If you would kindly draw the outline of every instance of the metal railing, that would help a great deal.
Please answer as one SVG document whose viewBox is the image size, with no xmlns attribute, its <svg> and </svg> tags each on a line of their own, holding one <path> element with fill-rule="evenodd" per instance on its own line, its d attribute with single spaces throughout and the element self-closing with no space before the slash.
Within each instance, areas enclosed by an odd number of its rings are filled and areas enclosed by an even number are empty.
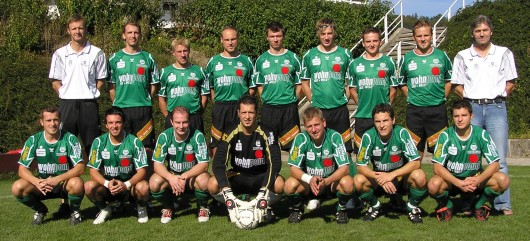
<svg viewBox="0 0 530 241">
<path fill-rule="evenodd" d="M 382 43 L 380 44 L 384 44 L 388 42 L 390 36 L 399 28 L 403 28 L 403 9 L 402 0 L 400 0 L 393 6 L 392 6 L 390 10 L 386 12 L 386 14 L 377 22 L 372 26 L 377 27 L 382 23 L 383 23 L 382 35 Z M 394 11 L 398 6 L 399 4 L 399 14 L 394 18 L 389 20 L 392 16 L 390 15 L 394 13 Z M 352 51 L 362 44 L 362 39 L 361 39 L 349 50 Z"/>
<path fill-rule="evenodd" d="M 447 18 L 447 22 L 448 20 L 449 22 L 452 17 L 452 9 L 455 4 L 460 1 L 462 2 L 462 9 L 464 9 L 466 5 L 465 4 L 465 0 L 455 0 L 438 20 L 434 25 L 432 30 L 433 32 L 433 47 L 437 47 L 439 42 L 440 44 L 445 38 L 447 32 L 447 28 L 444 28 L 444 29 L 438 36 L 437 29 L 441 27 L 438 26 L 444 18 Z"/>
</svg>

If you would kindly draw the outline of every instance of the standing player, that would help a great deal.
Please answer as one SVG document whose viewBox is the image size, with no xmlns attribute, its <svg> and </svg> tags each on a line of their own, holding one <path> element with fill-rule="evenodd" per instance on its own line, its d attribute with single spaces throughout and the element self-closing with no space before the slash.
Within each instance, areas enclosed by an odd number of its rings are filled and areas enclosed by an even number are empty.
<svg viewBox="0 0 530 241">
<path fill-rule="evenodd" d="M 158 94 L 160 110 L 165 117 L 165 127 L 169 129 L 172 125 L 171 123 L 172 115 L 171 110 L 178 106 L 184 106 L 190 111 L 189 122 L 189 126 L 194 129 L 199 130 L 204 134 L 204 126 L 202 116 L 203 111 L 206 107 L 210 92 L 209 83 L 206 78 L 202 68 L 189 62 L 190 48 L 190 42 L 186 39 L 174 39 L 171 44 L 174 56 L 176 60 L 175 63 L 161 70 L 160 75 L 161 88 Z"/>
<path fill-rule="evenodd" d="M 110 76 L 109 81 L 110 96 L 113 106 L 122 108 L 126 118 L 124 121 L 124 130 L 136 136 L 142 141 L 144 146 L 148 148 L 152 148 L 155 142 L 154 125 L 152 115 L 152 98 L 156 92 L 158 82 L 158 72 L 155 60 L 151 54 L 141 49 L 139 43 L 142 35 L 140 25 L 135 22 L 131 21 L 125 24 L 123 28 L 122 38 L 125 42 L 125 48 L 113 54 L 109 59 Z"/>
<path fill-rule="evenodd" d="M 427 195 L 427 180 L 425 172 L 421 169 L 420 156 L 408 131 L 404 128 L 395 124 L 394 110 L 390 104 L 383 103 L 375 105 L 372 114 L 375 126 L 367 131 L 363 134 L 361 143 L 357 157 L 358 173 L 354 178 L 354 182 L 361 199 L 369 204 L 370 206 L 364 217 L 364 221 L 372 221 L 381 215 L 381 205 L 376 195 L 385 194 L 392 196 L 409 192 L 409 198 L 406 208 L 408 212 L 408 218 L 413 223 L 422 223 L 421 212 L 419 205 Z M 373 170 L 368 167 L 370 161 L 373 165 Z"/>
<path fill-rule="evenodd" d="M 88 198 L 101 210 L 93 222 L 93 224 L 100 224 L 106 221 L 113 211 L 107 202 L 127 202 L 132 195 L 137 201 L 138 223 L 146 223 L 148 220 L 146 205 L 149 198 L 149 186 L 145 179 L 147 166 L 148 166 L 145 149 L 142 143 L 138 138 L 131 134 L 126 133 L 123 129 L 123 125 L 125 118 L 123 111 L 118 107 L 112 107 L 105 112 L 106 128 L 110 131 L 95 139 L 92 146 L 89 163 L 91 180 L 85 182 L 85 192 Z"/>
<path fill-rule="evenodd" d="M 337 132 L 329 128 L 326 128 L 326 121 L 321 110 L 314 107 L 309 107 L 303 114 L 303 119 L 306 130 L 296 136 L 290 151 L 290 157 L 288 161 L 290 168 L 291 177 L 285 183 L 285 193 L 288 197 L 291 203 L 290 210 L 289 223 L 300 223 L 303 212 L 303 202 L 304 196 L 309 196 L 324 197 L 334 192 L 338 199 L 336 218 L 337 224 L 344 224 L 349 222 L 346 210 L 346 204 L 354 190 L 353 178 L 349 175 L 349 168 L 350 158 L 345 149 L 341 135 Z"/>
<path fill-rule="evenodd" d="M 53 106 L 42 110 L 40 114 L 40 124 L 45 130 L 29 137 L 24 146 L 19 162 L 18 174 L 20 178 L 12 185 L 12 192 L 19 202 L 34 210 L 33 225 L 41 225 L 48 211 L 47 207 L 43 204 L 42 200 L 53 198 L 60 198 L 69 200 L 70 204 L 71 214 L 69 221 L 71 225 L 75 225 L 81 222 L 81 216 L 79 211 L 84 192 L 83 191 L 83 181 L 79 176 L 83 174 L 85 166 L 81 154 L 81 147 L 76 137 L 70 133 L 60 129 L 61 118 L 59 110 Z M 37 161 L 38 175 L 36 178 L 29 168 L 34 159 Z"/>
<path fill-rule="evenodd" d="M 261 55 L 256 61 L 255 70 L 255 82 L 258 86 L 258 91 L 262 99 L 261 122 L 264 131 L 269 134 L 270 138 L 278 140 L 282 150 L 289 151 L 292 140 L 300 132 L 298 108 L 297 104 L 300 97 L 301 89 L 301 83 L 299 79 L 300 69 L 300 62 L 297 55 L 283 47 L 283 41 L 286 32 L 284 27 L 279 23 L 273 21 L 267 25 L 266 32 L 269 45 L 269 50 Z"/>
<path fill-rule="evenodd" d="M 349 92 L 346 80 L 346 74 L 348 65 L 352 59 L 350 51 L 344 48 L 337 46 L 334 42 L 336 35 L 336 26 L 332 19 L 321 19 L 316 23 L 317 35 L 319 38 L 320 44 L 316 47 L 308 51 L 303 57 L 301 74 L 302 84 L 302 89 L 305 95 L 314 107 L 321 109 L 328 124 L 328 128 L 335 130 L 340 133 L 343 139 L 348 153 L 353 152 L 351 140 L 351 135 L 349 113 L 347 106 Z"/>
<path fill-rule="evenodd" d="M 209 83 L 211 89 L 210 93 L 211 97 L 214 102 L 212 109 L 211 143 L 212 151 L 215 155 L 216 148 L 222 136 L 230 128 L 238 124 L 237 105 L 237 101 L 247 92 L 253 95 L 255 91 L 255 86 L 251 79 L 253 73 L 254 67 L 250 58 L 240 53 L 237 49 L 239 37 L 237 29 L 231 26 L 228 26 L 222 29 L 220 39 L 223 46 L 223 52 L 211 58 L 208 63 L 205 70 Z"/>
<path fill-rule="evenodd" d="M 406 124 L 420 154 L 420 159 L 422 157 L 427 143 L 427 150 L 432 153 L 434 149 L 434 145 L 440 133 L 447 128 L 447 115 L 445 102 L 451 88 L 451 82 L 450 84 L 452 64 L 445 52 L 431 46 L 432 42 L 432 30 L 431 25 L 427 22 L 422 20 L 415 23 L 413 33 L 414 39 L 417 46 L 405 55 L 400 65 L 401 82 L 400 87 L 402 91 L 407 98 L 408 105 L 406 111 Z"/>
<path fill-rule="evenodd" d="M 224 133 L 212 163 L 212 170 L 215 177 L 211 177 L 208 183 L 208 189 L 210 193 L 217 200 L 224 203 L 223 193 L 230 194 L 233 192 L 237 194 L 250 194 L 252 195 L 269 190 L 269 195 L 267 198 L 269 206 L 280 200 L 283 191 L 284 179 L 279 173 L 281 166 L 281 156 L 279 147 L 277 142 L 269 138 L 256 121 L 257 113 L 257 101 L 255 97 L 249 95 L 245 95 L 239 100 L 237 112 L 240 120 L 240 124 L 228 132 Z M 271 221 L 274 217 L 270 207 L 267 212 L 266 220 Z M 230 164 L 231 169 L 227 170 Z"/>
<path fill-rule="evenodd" d="M 474 116 L 471 104 L 463 99 L 454 103 L 452 107 L 452 113 L 454 124 L 442 133 L 438 139 L 433 160 L 434 175 L 429 181 L 428 185 L 429 193 L 438 203 L 436 210 L 436 216 L 441 221 L 451 221 L 454 206 L 448 196 L 452 195 L 463 194 L 479 196 L 473 203 L 475 218 L 480 221 L 486 221 L 489 215 L 490 208 L 484 204 L 502 194 L 509 187 L 509 179 L 507 175 L 499 171 L 499 157 L 496 146 L 487 131 L 478 126 L 470 124 Z M 489 164 L 484 170 L 481 163 L 484 156 Z"/>
<path fill-rule="evenodd" d="M 178 106 L 172 110 L 171 121 L 172 127 L 166 130 L 159 135 L 153 157 L 154 169 L 155 173 L 151 177 L 149 182 L 151 193 L 154 199 L 162 203 L 163 207 L 161 221 L 163 223 L 168 223 L 172 218 L 173 211 L 172 209 L 175 198 L 185 193 L 194 193 L 197 199 L 198 213 L 198 222 L 205 222 L 209 220 L 209 210 L 207 207 L 209 198 L 208 187 L 208 181 L 210 177 L 208 171 L 209 159 L 207 147 L 203 133 L 196 129 L 190 127 L 190 116 L 189 111 L 186 107 Z M 167 168 L 163 165 L 167 159 Z"/>
<path fill-rule="evenodd" d="M 361 142 L 361 138 L 366 131 L 374 126 L 372 115 L 372 110 L 377 104 L 384 103 L 392 103 L 396 93 L 397 83 L 395 65 L 391 57 L 385 55 L 380 53 L 381 39 L 381 32 L 378 28 L 369 26 L 361 33 L 363 47 L 365 48 L 365 53 L 361 56 L 350 62 L 348 69 L 349 87 L 351 97 L 358 106 L 355 116 L 354 151 L 357 153 Z"/>
<path fill-rule="evenodd" d="M 104 52 L 99 48 L 90 44 L 86 37 L 86 28 L 84 18 L 78 15 L 74 15 L 68 19 L 67 27 L 67 31 L 71 39 L 70 43 L 60 48 L 54 52 L 51 63 L 49 77 L 52 81 L 52 86 L 57 93 L 60 99 L 60 104 L 59 108 L 62 118 L 62 128 L 65 132 L 69 132 L 76 136 L 79 135 L 87 155 L 93 140 L 100 134 L 100 125 L 99 110 L 97 99 L 100 95 L 100 89 L 103 84 L 103 80 L 107 77 L 107 64 Z"/>
<path fill-rule="evenodd" d="M 471 103 L 475 117 L 472 121 L 473 124 L 486 129 L 496 144 L 498 153 L 500 157 L 500 171 L 508 175 L 508 168 L 506 160 L 506 156 L 508 145 L 508 124 L 506 103 L 506 99 L 512 92 L 515 88 L 515 79 L 518 77 L 513 54 L 510 50 L 505 47 L 495 45 L 490 41 L 493 34 L 491 20 L 483 15 L 479 15 L 471 25 L 471 33 L 473 40 L 473 44 L 470 48 L 460 51 L 454 59 L 455 67 L 452 83 L 456 85 L 455 89 L 455 93 Z M 496 198 L 494 203 L 495 209 L 501 211 L 505 215 L 512 215 L 513 213 L 511 206 L 510 195 L 510 188 L 503 193 L 503 194 Z"/>
</svg>

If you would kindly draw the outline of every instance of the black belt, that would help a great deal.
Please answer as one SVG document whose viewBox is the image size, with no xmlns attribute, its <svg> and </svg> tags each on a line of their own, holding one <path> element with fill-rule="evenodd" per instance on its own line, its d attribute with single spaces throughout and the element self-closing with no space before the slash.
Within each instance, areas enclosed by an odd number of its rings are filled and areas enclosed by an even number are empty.
<svg viewBox="0 0 530 241">
<path fill-rule="evenodd" d="M 484 104 L 490 104 L 501 103 L 506 100 L 506 97 L 497 97 L 493 99 L 473 99 L 465 98 L 463 99 L 469 102 L 474 103 L 481 105 Z"/>
</svg>

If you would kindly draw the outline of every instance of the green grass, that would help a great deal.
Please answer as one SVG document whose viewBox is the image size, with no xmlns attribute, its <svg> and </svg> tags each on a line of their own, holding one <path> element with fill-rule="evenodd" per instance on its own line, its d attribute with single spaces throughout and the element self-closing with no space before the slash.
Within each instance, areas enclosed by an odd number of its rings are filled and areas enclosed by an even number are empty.
<svg viewBox="0 0 530 241">
<path fill-rule="evenodd" d="M 159 223 L 160 208 L 156 206 L 150 212 L 150 221 L 145 224 L 138 224 L 134 211 L 129 211 L 119 217 L 114 217 L 102 225 L 93 225 L 92 222 L 97 211 L 87 199 L 83 199 L 82 212 L 85 221 L 74 227 L 70 226 L 66 219 L 52 220 L 47 216 L 44 224 L 38 227 L 31 226 L 33 212 L 15 200 L 11 193 L 12 176 L 4 175 L 0 181 L 0 222 L 2 229 L 0 240 L 170 240 L 327 240 L 336 240 L 344 238 L 350 240 L 514 240 L 529 240 L 528 225 L 530 204 L 530 167 L 512 166 L 510 170 L 512 193 L 512 204 L 515 212 L 514 216 L 493 216 L 486 222 L 478 222 L 474 218 L 454 217 L 452 221 L 447 223 L 440 223 L 432 215 L 436 202 L 429 197 L 420 205 L 424 212 L 424 224 L 418 225 L 411 224 L 405 215 L 387 215 L 369 223 L 362 222 L 359 217 L 350 215 L 350 222 L 346 225 L 337 225 L 334 221 L 334 208 L 337 200 L 326 201 L 321 208 L 304 214 L 302 222 L 298 224 L 288 224 L 287 202 L 282 200 L 276 208 L 276 215 L 280 217 L 279 221 L 248 231 L 239 229 L 229 222 L 225 216 L 220 216 L 220 212 L 215 212 L 208 223 L 197 223 L 195 202 L 191 203 L 191 207 L 179 211 L 172 221 L 166 225 Z M 51 213 L 57 209 L 59 200 L 48 200 L 46 203 Z M 423 166 L 430 177 L 432 171 L 432 165 Z M 285 165 L 282 171 L 283 176 L 288 176 L 288 169 Z M 84 179 L 89 179 L 85 174 Z"/>
</svg>

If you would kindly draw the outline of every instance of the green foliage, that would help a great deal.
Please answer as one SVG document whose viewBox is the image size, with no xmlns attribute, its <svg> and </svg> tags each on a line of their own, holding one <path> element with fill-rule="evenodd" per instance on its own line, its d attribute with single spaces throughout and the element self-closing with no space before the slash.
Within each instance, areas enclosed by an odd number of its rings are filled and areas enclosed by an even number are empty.
<svg viewBox="0 0 530 241">
<path fill-rule="evenodd" d="M 337 44 L 346 47 L 351 47 L 358 41 L 360 32 L 365 26 L 374 24 L 389 8 L 387 2 L 383 3 L 376 1 L 369 5 L 352 5 L 345 3 L 335 3 L 328 1 L 309 0 L 305 1 L 280 0 L 276 1 L 260 0 L 232 0 L 222 1 L 196 0 L 180 7 L 173 16 L 178 24 L 175 30 L 177 34 L 188 38 L 195 44 L 205 46 L 215 46 L 221 51 L 219 37 L 220 31 L 224 26 L 233 25 L 239 29 L 240 36 L 239 51 L 255 58 L 268 48 L 268 44 L 264 38 L 266 25 L 273 20 L 281 22 L 287 29 L 285 44 L 287 48 L 300 55 L 318 44 L 315 27 L 316 21 L 321 18 L 331 18 L 336 22 L 338 35 Z"/>
<path fill-rule="evenodd" d="M 2 95 L 0 95 L 0 126 L 2 126 L 0 133 L 0 152 L 4 152 L 8 150 L 21 148 L 25 140 L 29 135 L 33 134 L 41 129 L 38 123 L 38 114 L 41 109 L 47 106 L 53 105 L 57 105 L 58 101 L 55 93 L 51 87 L 51 84 L 47 77 L 49 68 L 49 57 L 26 53 L 20 53 L 13 56 L 7 56 L 0 58 L 0 64 L 2 71 L 0 71 L 0 86 Z"/>
<path fill-rule="evenodd" d="M 42 30 L 46 25 L 48 21 L 46 14 L 47 10 L 46 1 L 41 0 L 37 1 L 31 0 L 22 0 L 18 1 L 2 1 L 0 4 L 0 31 L 1 35 L 0 40 L 0 50 L 4 53 L 14 53 L 20 50 L 27 50 L 38 51 L 43 48 L 43 35 L 41 34 Z"/>
<path fill-rule="evenodd" d="M 530 31 L 530 25 L 520 19 L 528 19 L 530 16 L 530 1 L 512 0 L 498 0 L 493 2 L 487 1 L 480 1 L 472 6 L 465 9 L 455 16 L 449 23 L 449 31 L 445 41 L 441 48 L 445 50 L 452 59 L 459 51 L 469 47 L 472 40 L 469 26 L 476 16 L 482 14 L 490 17 L 493 23 L 493 32 L 492 41 L 494 44 L 508 47 L 514 54 L 519 77 L 516 81 L 516 89 L 508 99 L 509 133 L 511 137 L 524 137 L 528 136 L 528 129 L 530 125 L 530 90 L 529 82 L 530 74 L 530 39 L 526 37 Z"/>
</svg>

